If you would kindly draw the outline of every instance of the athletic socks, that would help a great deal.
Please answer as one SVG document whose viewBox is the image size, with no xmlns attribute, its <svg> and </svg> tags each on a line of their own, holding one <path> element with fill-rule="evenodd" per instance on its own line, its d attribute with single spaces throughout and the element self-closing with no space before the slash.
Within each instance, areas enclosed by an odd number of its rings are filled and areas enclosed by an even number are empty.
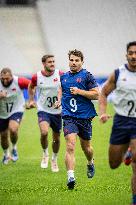
<svg viewBox="0 0 136 205">
<path fill-rule="evenodd" d="M 45 156 L 49 156 L 48 149 L 48 148 L 44 149 L 43 150 L 43 158 Z"/>
<path fill-rule="evenodd" d="M 90 160 L 92 161 L 88 161 L 88 165 L 92 165 L 94 163 L 94 159 Z"/>
<path fill-rule="evenodd" d="M 52 156 L 52 160 L 55 161 L 57 160 L 57 153 L 54 153 L 53 151 Z"/>
<path fill-rule="evenodd" d="M 75 178 L 74 175 L 74 170 L 69 170 L 67 171 L 68 179 L 71 178 Z"/>
<path fill-rule="evenodd" d="M 4 149 L 3 151 L 5 156 L 7 157 L 11 154 L 9 154 L 9 149 Z"/>
<path fill-rule="evenodd" d="M 12 144 L 12 148 L 15 150 L 17 150 L 17 148 L 16 144 Z"/>
</svg>

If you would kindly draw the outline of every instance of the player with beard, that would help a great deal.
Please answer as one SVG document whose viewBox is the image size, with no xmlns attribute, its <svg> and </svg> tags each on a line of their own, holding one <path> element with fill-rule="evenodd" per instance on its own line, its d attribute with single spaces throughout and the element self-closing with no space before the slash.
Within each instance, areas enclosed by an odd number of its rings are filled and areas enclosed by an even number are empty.
<svg viewBox="0 0 136 205">
<path fill-rule="evenodd" d="M 55 60 L 53 55 L 44 55 L 41 60 L 42 60 L 43 67 L 44 69 L 38 72 L 32 76 L 31 85 L 30 83 L 29 90 L 29 95 L 30 97 L 29 102 L 29 106 L 33 105 L 34 94 L 33 89 L 34 91 L 36 87 L 37 97 L 38 120 L 41 134 L 41 145 L 43 150 L 43 154 L 41 162 L 41 168 L 45 169 L 48 168 L 49 157 L 48 144 L 48 135 L 49 129 L 51 126 L 52 132 L 52 149 L 51 168 L 52 172 L 58 172 L 59 170 L 57 162 L 57 156 L 59 151 L 60 143 L 60 139 L 61 123 L 62 125 L 61 118 L 61 109 L 56 109 L 54 108 L 54 104 L 57 99 L 58 89 L 60 85 L 60 75 L 63 73 L 59 70 L 55 68 Z"/>
<path fill-rule="evenodd" d="M 11 158 L 14 162 L 18 160 L 17 144 L 18 136 L 18 131 L 21 120 L 23 115 L 25 103 L 25 100 L 23 94 L 23 89 L 27 89 L 30 82 L 28 79 L 20 77 L 13 75 L 11 69 L 7 68 L 3 68 L 0 73 L 0 127 L 1 145 L 3 149 L 4 155 L 2 161 L 3 164 L 7 165 L 9 161 Z M 9 145 L 9 138 L 8 133 L 10 133 L 10 138 L 12 145 L 11 155 L 10 156 Z"/>
<path fill-rule="evenodd" d="M 81 146 L 87 160 L 87 177 L 92 178 L 95 173 L 95 169 L 93 159 L 93 149 L 91 145 L 92 131 L 92 120 L 97 114 L 94 105 L 92 101 L 98 99 L 99 91 L 98 86 L 94 77 L 90 72 L 83 68 L 84 58 L 82 51 L 75 50 L 69 51 L 68 55 L 69 59 L 69 65 L 70 71 L 66 72 L 61 78 L 61 86 L 58 93 L 58 102 L 55 103 L 55 106 L 58 107 L 62 104 L 62 110 L 63 126 L 64 134 L 66 142 L 66 148 L 65 161 L 67 172 L 68 182 L 67 180 L 67 185 L 69 189 L 74 189 L 76 181 L 74 173 L 75 165 L 75 151 L 77 135 L 79 137 Z"/>
</svg>

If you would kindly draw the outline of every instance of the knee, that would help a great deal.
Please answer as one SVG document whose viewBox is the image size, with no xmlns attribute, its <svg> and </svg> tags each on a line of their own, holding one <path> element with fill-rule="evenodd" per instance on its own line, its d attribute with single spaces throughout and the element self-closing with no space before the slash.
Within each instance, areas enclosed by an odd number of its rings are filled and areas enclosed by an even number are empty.
<svg viewBox="0 0 136 205">
<path fill-rule="evenodd" d="M 18 129 L 17 127 L 11 126 L 13 127 L 9 127 L 9 130 L 12 135 L 17 135 Z"/>
<path fill-rule="evenodd" d="M 67 152 L 73 153 L 75 149 L 75 143 L 71 142 L 70 141 L 67 145 Z"/>
<path fill-rule="evenodd" d="M 121 163 L 121 161 L 115 161 L 109 160 L 109 165 L 111 169 L 115 169 L 119 167 Z"/>
<path fill-rule="evenodd" d="M 48 131 L 44 129 L 41 129 L 41 138 L 46 138 L 48 134 Z"/>
</svg>

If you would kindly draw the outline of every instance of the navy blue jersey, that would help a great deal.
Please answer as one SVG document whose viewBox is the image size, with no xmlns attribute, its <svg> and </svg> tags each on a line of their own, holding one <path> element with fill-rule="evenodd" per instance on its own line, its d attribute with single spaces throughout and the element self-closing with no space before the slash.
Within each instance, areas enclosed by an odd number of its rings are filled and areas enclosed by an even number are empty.
<svg viewBox="0 0 136 205">
<path fill-rule="evenodd" d="M 70 89 L 70 87 L 76 87 L 80 89 L 88 91 L 93 88 L 98 87 L 93 75 L 89 73 L 86 69 L 83 69 L 76 73 L 67 72 L 63 75 L 62 75 L 60 79 L 62 88 L 62 117 L 64 116 L 68 116 L 85 119 L 88 119 L 97 115 L 96 111 L 93 104 L 91 100 L 87 98 L 80 95 L 75 95 L 71 94 Z"/>
</svg>

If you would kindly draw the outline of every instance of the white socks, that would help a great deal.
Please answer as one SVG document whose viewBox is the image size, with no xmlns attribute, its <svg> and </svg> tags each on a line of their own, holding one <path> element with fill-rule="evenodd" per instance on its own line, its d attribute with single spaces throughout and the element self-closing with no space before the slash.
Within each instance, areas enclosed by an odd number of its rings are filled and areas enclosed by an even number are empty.
<svg viewBox="0 0 136 205">
<path fill-rule="evenodd" d="M 44 149 L 43 150 L 43 158 L 45 156 L 49 156 L 48 148 Z M 52 156 L 52 160 L 57 161 L 57 157 L 58 153 L 54 153 L 53 151 Z"/>
<path fill-rule="evenodd" d="M 3 150 L 5 157 L 6 155 L 6 157 L 10 155 L 9 150 L 10 149 L 5 149 Z"/>
<path fill-rule="evenodd" d="M 67 171 L 68 179 L 71 178 L 69 177 L 75 178 L 74 175 L 74 170 L 69 170 Z"/>
<path fill-rule="evenodd" d="M 57 161 L 57 153 L 54 153 L 53 151 L 52 155 L 52 159 L 53 161 Z"/>
<path fill-rule="evenodd" d="M 48 149 L 48 148 L 44 149 L 43 150 L 43 158 L 45 156 L 49 156 Z"/>
<path fill-rule="evenodd" d="M 12 147 L 15 151 L 17 148 L 16 144 L 12 144 Z"/>
<path fill-rule="evenodd" d="M 90 160 L 92 161 L 88 161 L 88 165 L 92 165 L 94 163 L 94 159 Z"/>
</svg>

